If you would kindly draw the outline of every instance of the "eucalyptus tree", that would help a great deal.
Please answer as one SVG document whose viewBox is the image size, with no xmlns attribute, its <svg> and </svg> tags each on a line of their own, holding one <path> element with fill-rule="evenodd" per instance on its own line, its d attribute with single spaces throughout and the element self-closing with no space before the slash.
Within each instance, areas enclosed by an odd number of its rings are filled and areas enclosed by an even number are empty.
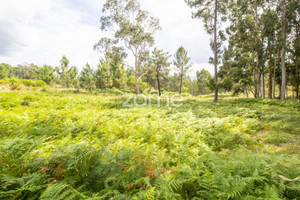
<svg viewBox="0 0 300 200">
<path fill-rule="evenodd" d="M 159 96 L 161 96 L 161 83 L 160 85 L 161 74 L 164 74 L 162 75 L 167 76 L 169 72 L 168 66 L 169 67 L 171 63 L 168 62 L 168 60 L 170 57 L 171 56 L 167 53 L 169 52 L 163 52 L 163 50 L 159 50 L 156 48 L 155 48 L 152 53 L 152 60 L 156 73 L 156 77 L 158 90 L 159 92 Z"/>
<path fill-rule="evenodd" d="M 299 98 L 299 88 L 300 76 L 299 72 L 300 64 L 300 22 L 299 24 L 300 18 L 300 5 L 298 0 L 289 0 L 286 6 L 287 11 L 286 14 L 287 22 L 289 22 L 290 42 L 290 47 L 288 48 L 289 54 L 289 55 L 288 59 L 292 61 L 293 62 L 291 72 L 291 83 L 296 93 L 296 98 Z"/>
<path fill-rule="evenodd" d="M 218 23 L 226 21 L 226 15 L 228 4 L 228 0 L 185 0 L 186 3 L 192 8 L 197 9 L 193 13 L 193 17 L 196 18 L 200 18 L 203 20 L 205 29 L 206 30 L 208 34 L 213 35 L 213 39 L 211 45 L 212 48 L 214 53 L 214 58 L 210 58 L 210 62 L 214 64 L 214 76 L 215 92 L 215 96 L 214 98 L 215 102 L 218 101 L 218 69 L 217 67 L 219 63 L 219 55 L 217 55 L 221 53 L 222 40 L 223 42 L 225 39 L 223 31 L 219 31 L 219 39 L 218 36 Z"/>
<path fill-rule="evenodd" d="M 135 60 L 134 64 L 135 86 L 137 96 L 139 92 L 138 83 L 139 76 L 138 73 L 139 66 L 138 64 L 139 58 L 143 51 L 145 51 L 146 47 L 151 47 L 154 43 L 154 33 L 161 29 L 159 24 L 159 20 L 151 16 L 149 12 L 141 9 L 140 3 L 136 0 L 107 0 L 103 7 L 102 16 L 100 20 L 101 24 L 101 31 L 108 31 L 112 34 L 113 38 L 102 38 L 95 46 L 103 47 L 108 45 L 121 48 L 124 47 L 128 49 L 133 55 Z"/>
<path fill-rule="evenodd" d="M 287 78 L 286 71 L 286 1 L 284 0 L 282 0 L 282 4 L 283 8 L 282 13 L 282 53 L 281 58 L 282 76 L 281 92 L 281 96 L 280 98 L 281 100 L 285 100 L 286 96 L 284 95 L 286 95 L 285 91 L 286 91 Z"/>
<path fill-rule="evenodd" d="M 187 74 L 190 69 L 192 65 L 190 62 L 190 57 L 188 57 L 188 53 L 183 46 L 180 46 L 176 53 L 174 57 L 174 61 L 173 62 L 176 68 L 175 68 L 178 73 L 178 74 L 180 78 L 179 95 L 181 95 L 182 84 L 184 76 Z"/>
<path fill-rule="evenodd" d="M 224 71 L 228 71 L 226 78 L 232 80 L 234 84 L 234 90 L 238 92 L 246 92 L 244 93 L 252 92 L 256 98 L 261 97 L 265 97 L 265 83 L 264 79 L 265 69 L 265 64 L 269 59 L 269 67 L 271 68 L 271 63 L 270 61 L 274 47 L 275 31 L 277 29 L 275 13 L 268 8 L 270 3 L 262 0 L 255 0 L 251 1 L 245 0 L 232 0 L 229 7 L 230 11 L 228 17 L 230 20 L 230 24 L 226 31 L 229 36 L 228 45 L 223 56 L 223 64 L 221 68 L 223 79 L 224 77 Z M 269 69 L 269 75 L 271 75 L 271 69 Z M 269 89 L 271 82 L 269 78 Z M 254 89 L 252 91 L 252 84 Z"/>
</svg>

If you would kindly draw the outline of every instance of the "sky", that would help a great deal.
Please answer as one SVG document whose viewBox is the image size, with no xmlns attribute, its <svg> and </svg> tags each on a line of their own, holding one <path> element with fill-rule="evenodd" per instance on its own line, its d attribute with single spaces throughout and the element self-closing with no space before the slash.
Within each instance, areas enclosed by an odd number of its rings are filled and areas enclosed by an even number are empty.
<svg viewBox="0 0 300 200">
<path fill-rule="evenodd" d="M 106 0 L 1 0 L 0 13 L 0 63 L 7 63 L 13 66 L 26 63 L 33 63 L 39 66 L 46 65 L 59 66 L 59 61 L 64 54 L 70 61 L 70 65 L 74 65 L 81 69 L 87 61 L 91 66 L 95 68 L 103 54 L 94 50 L 92 46 L 107 34 L 100 31 L 100 25 L 101 9 Z M 206 69 L 213 75 L 213 67 L 208 63 L 209 57 L 213 55 L 209 45 L 210 41 L 210 36 L 206 34 L 200 19 L 192 19 L 191 14 L 191 10 L 183 0 L 139 0 L 143 9 L 149 11 L 153 16 L 159 18 L 162 30 L 155 34 L 155 47 L 168 52 L 173 56 L 181 44 L 186 48 L 193 64 L 192 70 L 189 75 L 195 76 L 196 70 Z M 129 56 L 128 64 L 133 64 Z"/>
</svg>

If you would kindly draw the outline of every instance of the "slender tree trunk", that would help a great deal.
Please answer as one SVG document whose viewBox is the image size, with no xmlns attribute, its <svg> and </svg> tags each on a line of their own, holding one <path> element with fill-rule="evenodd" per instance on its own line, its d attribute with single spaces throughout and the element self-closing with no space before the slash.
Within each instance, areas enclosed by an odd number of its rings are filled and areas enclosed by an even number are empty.
<svg viewBox="0 0 300 200">
<path fill-rule="evenodd" d="M 299 99 L 299 80 L 300 82 L 299 78 L 300 80 L 299 67 L 299 60 L 296 65 L 297 67 L 296 71 L 297 69 L 296 73 L 297 75 L 296 86 L 295 91 L 296 89 L 296 98 Z"/>
<path fill-rule="evenodd" d="M 285 98 L 288 99 L 288 85 L 286 85 L 286 91 Z"/>
<path fill-rule="evenodd" d="M 260 97 L 261 93 L 260 78 L 261 78 L 260 63 L 259 52 L 257 49 L 256 56 L 257 64 L 256 62 L 257 72 L 257 78 L 256 82 L 257 92 L 257 98 Z M 257 12 L 257 6 L 255 9 L 255 27 L 258 31 L 258 21 L 257 17 L 258 19 Z"/>
<path fill-rule="evenodd" d="M 281 94 L 281 100 L 285 100 L 285 96 L 286 82 L 286 73 L 285 56 L 285 49 L 286 41 L 285 43 L 286 33 L 286 26 L 285 22 L 286 14 L 286 9 L 285 0 L 283 0 L 283 8 L 282 23 L 282 27 L 283 41 L 282 56 L 281 54 L 282 60 L 281 59 L 282 71 L 282 77 Z"/>
<path fill-rule="evenodd" d="M 161 96 L 161 92 L 160 83 L 159 76 L 159 72 L 157 69 L 157 76 L 156 74 L 157 78 L 157 82 L 158 86 L 159 96 Z"/>
<path fill-rule="evenodd" d="M 139 93 L 138 78 L 138 58 L 137 53 L 136 51 L 135 58 L 135 68 L 134 72 L 135 76 L 135 86 L 136 94 L 138 97 Z"/>
<path fill-rule="evenodd" d="M 263 70 L 261 74 L 261 78 L 262 92 L 262 98 L 265 98 L 265 81 L 264 76 L 264 72 Z"/>
<path fill-rule="evenodd" d="M 179 95 L 181 95 L 182 85 L 182 81 L 183 77 L 182 73 L 180 77 L 180 82 Z"/>
<path fill-rule="evenodd" d="M 260 97 L 261 93 L 260 82 L 260 76 L 261 78 L 260 74 L 260 70 L 258 65 L 257 74 L 257 78 L 256 82 L 257 86 L 256 84 L 257 90 L 257 98 Z"/>
<path fill-rule="evenodd" d="M 268 98 L 272 99 L 272 69 L 270 65 L 269 68 L 269 73 L 268 88 Z"/>
<path fill-rule="evenodd" d="M 274 65 L 273 80 L 273 88 L 274 86 L 273 91 L 273 97 L 275 100 L 276 96 L 275 98 L 276 92 L 276 73 L 277 63 L 277 59 L 275 56 Z"/>
<path fill-rule="evenodd" d="M 256 84 L 256 73 L 254 68 L 253 72 L 253 76 L 254 90 L 254 98 L 257 98 L 258 96 L 258 92 Z"/>
<path fill-rule="evenodd" d="M 214 101 L 217 102 L 218 100 L 218 83 L 217 66 L 218 62 L 217 57 L 217 20 L 218 14 L 217 10 L 218 6 L 218 0 L 215 0 L 215 9 L 214 26 L 214 71 L 215 75 L 214 79 L 215 83 L 215 92 Z"/>
<path fill-rule="evenodd" d="M 278 90 L 279 92 L 278 99 L 282 98 L 281 97 L 281 90 L 282 92 L 281 88 L 282 86 L 280 82 L 278 89 L 280 90 Z"/>
</svg>

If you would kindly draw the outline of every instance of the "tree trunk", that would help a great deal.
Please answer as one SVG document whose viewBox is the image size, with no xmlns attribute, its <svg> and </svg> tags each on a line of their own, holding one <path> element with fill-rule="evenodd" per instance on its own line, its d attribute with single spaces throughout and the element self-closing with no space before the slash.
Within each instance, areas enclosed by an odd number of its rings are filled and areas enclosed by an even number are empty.
<svg viewBox="0 0 300 200">
<path fill-rule="evenodd" d="M 299 99 L 299 81 L 300 77 L 299 70 L 299 60 L 298 63 L 295 65 L 297 65 L 297 69 L 295 70 L 297 70 L 296 74 L 297 74 L 296 86 L 295 91 L 296 89 L 296 98 Z"/>
<path fill-rule="evenodd" d="M 138 97 L 139 93 L 138 78 L 138 57 L 136 52 L 135 59 L 135 68 L 134 72 L 135 76 L 135 86 L 136 94 Z"/>
<path fill-rule="evenodd" d="M 258 65 L 257 74 L 257 78 L 256 82 L 257 86 L 256 84 L 257 90 L 257 98 L 259 98 L 261 93 L 260 82 L 260 76 L 261 78 L 260 74 L 260 70 Z M 257 58 L 258 60 L 258 55 Z"/>
<path fill-rule="evenodd" d="M 268 88 L 268 98 L 272 99 L 272 69 L 270 65 L 269 68 L 269 73 Z"/>
<path fill-rule="evenodd" d="M 218 6 L 218 0 L 215 0 L 215 9 L 214 26 L 214 70 L 215 76 L 214 74 L 215 90 L 214 101 L 217 102 L 218 100 L 218 83 L 217 66 L 218 61 L 217 58 L 217 18 L 218 14 L 217 10 Z"/>
<path fill-rule="evenodd" d="M 288 85 L 286 85 L 286 91 L 285 98 L 288 99 Z"/>
<path fill-rule="evenodd" d="M 259 51 L 257 50 L 256 54 L 256 58 L 257 62 L 256 60 L 257 64 L 256 62 L 257 72 L 257 78 L 256 82 L 257 92 L 257 98 L 260 97 L 261 93 L 260 79 L 261 77 L 260 64 Z M 257 17 L 258 19 L 257 12 L 257 6 L 255 9 L 255 27 L 258 31 L 258 21 Z"/>
<path fill-rule="evenodd" d="M 281 88 L 282 86 L 280 82 L 279 86 L 278 90 L 279 88 L 278 92 L 279 91 L 278 99 L 282 98 L 281 97 L 281 90 L 282 92 Z"/>
<path fill-rule="evenodd" d="M 285 21 L 286 15 L 286 9 L 285 0 L 283 0 L 283 9 L 282 22 L 282 26 L 283 42 L 282 53 L 281 57 L 282 57 L 281 61 L 282 69 L 282 77 L 281 94 L 281 100 L 285 100 L 285 96 L 286 82 L 286 73 L 285 56 L 285 49 L 286 41 L 285 43 L 286 33 Z"/>
<path fill-rule="evenodd" d="M 254 98 L 257 98 L 258 96 L 258 92 L 256 84 L 256 73 L 254 68 L 253 73 L 253 77 L 254 91 Z"/>
<path fill-rule="evenodd" d="M 182 73 L 180 77 L 180 82 L 179 95 L 181 95 L 182 85 L 182 81 L 183 77 Z"/>
<path fill-rule="evenodd" d="M 159 96 L 161 96 L 161 92 L 160 83 L 159 76 L 159 72 L 157 69 L 157 76 L 156 74 L 157 78 L 157 82 L 158 86 Z"/>
<path fill-rule="evenodd" d="M 262 98 L 265 98 L 265 81 L 264 76 L 264 72 L 263 70 L 261 74 L 261 78 L 262 92 Z"/>
<path fill-rule="evenodd" d="M 276 73 L 277 63 L 277 59 L 275 56 L 274 65 L 273 80 L 273 88 L 274 86 L 273 91 L 273 97 L 275 100 L 276 96 L 275 98 L 276 92 Z"/>
</svg>

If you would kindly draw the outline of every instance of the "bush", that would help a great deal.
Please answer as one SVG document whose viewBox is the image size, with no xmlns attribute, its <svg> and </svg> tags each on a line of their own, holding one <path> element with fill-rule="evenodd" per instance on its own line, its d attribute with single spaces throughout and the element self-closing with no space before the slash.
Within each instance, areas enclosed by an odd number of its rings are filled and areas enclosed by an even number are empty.
<svg viewBox="0 0 300 200">
<path fill-rule="evenodd" d="M 15 89 L 11 88 L 13 90 L 17 89 L 19 85 L 20 86 L 22 84 L 26 86 L 39 87 L 46 87 L 47 85 L 44 81 L 40 80 L 21 79 L 13 78 L 7 79 L 9 78 L 4 78 L 6 79 L 2 79 L 1 78 L 0 83 L 6 83 L 10 84 L 15 83 L 13 84 L 17 86 L 16 87 Z"/>
</svg>

